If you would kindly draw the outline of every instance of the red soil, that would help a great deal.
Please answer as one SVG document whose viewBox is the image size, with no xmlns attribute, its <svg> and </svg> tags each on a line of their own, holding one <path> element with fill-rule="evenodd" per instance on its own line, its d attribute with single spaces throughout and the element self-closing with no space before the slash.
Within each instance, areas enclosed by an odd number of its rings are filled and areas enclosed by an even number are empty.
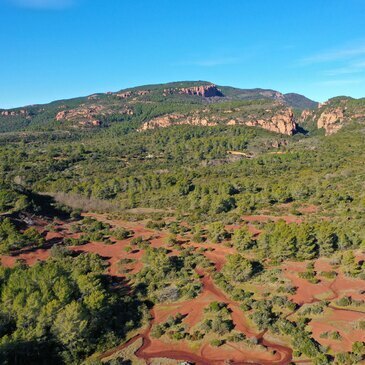
<svg viewBox="0 0 365 365">
<path fill-rule="evenodd" d="M 318 284 L 313 284 L 304 279 L 298 277 L 298 273 L 306 270 L 306 264 L 302 262 L 289 262 L 283 265 L 284 276 L 290 280 L 297 289 L 296 293 L 290 297 L 297 304 L 311 303 L 319 299 L 324 299 L 333 300 L 345 296 L 350 296 L 354 299 L 365 300 L 365 294 L 361 294 L 365 289 L 365 284 L 363 280 L 346 277 L 343 273 L 336 270 L 338 274 L 334 280 L 322 279 Z M 323 271 L 336 271 L 323 259 L 316 261 L 315 268 L 318 272 Z M 320 278 L 320 275 L 316 275 Z"/>
<path fill-rule="evenodd" d="M 104 354 L 102 358 L 107 357 L 129 345 L 139 338 L 143 338 L 143 346 L 136 352 L 136 356 L 142 359 L 148 360 L 152 358 L 159 358 L 163 357 L 194 362 L 198 365 L 219 364 L 224 364 L 227 359 L 231 360 L 233 364 L 259 364 L 263 365 L 276 364 L 289 364 L 292 357 L 292 353 L 291 349 L 269 342 L 262 338 L 262 334 L 256 334 L 251 331 L 248 326 L 243 313 L 240 309 L 237 303 L 232 301 L 215 286 L 209 275 L 202 276 L 203 289 L 200 295 L 195 299 L 178 303 L 173 303 L 166 305 L 157 305 L 151 312 L 153 319 L 145 332 L 137 336 L 126 344 L 110 351 Z M 249 337 L 256 337 L 262 345 L 269 350 L 254 347 L 251 349 L 245 348 L 241 348 L 236 344 L 228 343 L 218 348 L 211 347 L 209 344 L 202 344 L 198 349 L 191 349 L 185 341 L 181 341 L 170 343 L 166 343 L 159 339 L 151 338 L 150 331 L 153 324 L 160 323 L 166 320 L 168 316 L 180 313 L 187 316 L 184 319 L 184 323 L 190 326 L 197 324 L 202 317 L 204 308 L 213 300 L 222 301 L 227 303 L 232 312 L 231 315 L 237 330 L 241 331 Z"/>
<path fill-rule="evenodd" d="M 295 302 L 299 304 L 318 302 L 318 298 L 330 300 L 331 304 L 329 306 L 330 314 L 312 320 L 309 325 L 312 329 L 314 338 L 323 345 L 330 346 L 332 350 L 336 352 L 351 351 L 352 345 L 355 341 L 365 341 L 365 331 L 356 329 L 356 321 L 365 320 L 365 313 L 360 310 L 348 309 L 337 309 L 335 301 L 339 298 L 345 296 L 350 296 L 354 299 L 365 300 L 365 294 L 363 294 L 365 287 L 364 281 L 346 277 L 339 271 L 337 278 L 330 280 L 323 280 L 317 284 L 312 284 L 307 281 L 298 277 L 298 272 L 305 271 L 305 263 L 288 263 L 285 268 L 285 275 L 297 288 L 297 292 L 290 298 Z M 316 262 L 315 267 L 319 271 L 329 271 L 333 269 L 325 259 L 321 259 Z M 328 332 L 339 332 L 342 338 L 341 340 L 334 340 L 330 338 L 320 338 L 321 333 Z"/>
<path fill-rule="evenodd" d="M 203 290 L 197 298 L 182 302 L 156 306 L 152 312 L 154 318 L 146 331 L 132 339 L 143 338 L 143 346 L 135 353 L 139 357 L 147 360 L 153 357 L 164 357 L 194 362 L 198 364 L 223 364 L 227 359 L 231 359 L 234 364 L 289 364 L 292 357 L 292 349 L 267 341 L 264 337 L 265 333 L 257 334 L 250 327 L 238 303 L 231 300 L 218 288 L 214 284 L 211 278 L 202 272 L 198 272 L 202 277 Z M 150 331 L 153 324 L 165 321 L 168 316 L 180 313 L 185 314 L 184 323 L 191 328 L 202 319 L 204 309 L 211 301 L 222 301 L 228 304 L 236 330 L 243 332 L 249 337 L 255 337 L 267 350 L 257 347 L 252 349 L 240 348 L 237 344 L 229 343 L 215 349 L 206 343 L 197 349 L 191 349 L 185 341 L 167 343 L 150 337 Z M 306 263 L 288 262 L 283 267 L 283 273 L 297 288 L 297 292 L 290 297 L 294 302 L 301 304 L 314 302 L 325 297 L 333 302 L 337 298 L 348 295 L 355 299 L 365 299 L 365 295 L 360 292 L 365 289 L 363 281 L 347 278 L 341 273 L 333 280 L 323 279 L 319 284 L 312 284 L 305 280 L 298 277 L 298 272 L 306 270 Z M 347 326 L 360 319 L 364 320 L 364 314 L 349 310 L 337 309 L 332 305 L 330 308 L 331 314 L 325 318 L 313 320 L 310 324 L 313 330 L 314 337 L 321 343 L 330 345 L 335 351 L 342 351 L 350 349 L 352 342 L 359 340 L 364 340 L 364 334 Z M 113 245 L 92 242 L 82 246 L 70 247 L 73 251 L 90 252 L 97 253 L 108 260 L 110 264 L 109 274 L 113 276 L 126 276 L 119 273 L 117 263 L 121 259 L 126 257 L 136 261 L 125 266 L 134 274 L 142 268 L 141 258 L 144 252 L 136 247 L 136 251 L 126 252 L 125 247 L 130 244 L 130 239 L 116 241 Z M 109 220 L 103 215 L 92 214 L 93 217 L 111 224 L 116 227 L 121 226 L 134 231 L 134 237 L 151 238 L 151 247 L 166 247 L 164 240 L 166 234 L 146 229 L 142 223 L 127 222 L 119 220 Z M 1 256 L 1 263 L 6 266 L 14 266 L 16 259 L 23 259 L 27 264 L 32 265 L 38 260 L 46 260 L 49 256 L 49 247 L 39 249 L 25 249 L 15 256 Z M 197 248 L 214 248 L 204 253 L 208 259 L 215 263 L 217 271 L 221 269 L 225 262 L 227 255 L 235 253 L 235 249 L 219 244 L 199 243 L 188 243 Z M 257 235 L 259 231 L 249 222 L 284 219 L 288 222 L 300 223 L 300 218 L 293 216 L 276 217 L 267 215 L 244 216 L 250 230 Z M 67 225 L 59 227 L 58 232 L 47 232 L 46 237 L 47 242 L 51 248 L 53 241 L 67 237 L 78 236 L 69 233 Z M 345 340 L 339 341 L 320 339 L 320 334 L 328 330 L 333 331 L 337 329 Z M 334 270 L 326 259 L 321 259 L 316 262 L 315 267 L 318 272 Z M 178 254 L 177 250 L 172 250 L 171 254 Z M 234 230 L 239 226 L 230 226 Z M 116 349 L 107 352 L 112 354 Z"/>
<path fill-rule="evenodd" d="M 245 223 L 247 227 L 249 232 L 251 232 L 255 237 L 263 231 L 257 228 L 252 224 L 247 221 Z M 224 228 L 229 231 L 233 231 L 242 227 L 242 225 L 228 225 Z"/>
<path fill-rule="evenodd" d="M 318 206 L 312 205 L 308 205 L 303 207 L 302 207 L 298 209 L 301 213 L 308 214 L 313 214 L 318 212 Z"/>
<path fill-rule="evenodd" d="M 15 264 L 17 260 L 24 260 L 27 265 L 33 265 L 38 261 L 43 261 L 49 258 L 50 254 L 49 249 L 36 249 L 29 252 L 21 253 L 15 256 L 2 255 L 1 258 L 1 262 L 3 266 L 8 267 L 13 267 Z"/>
<path fill-rule="evenodd" d="M 365 320 L 365 313 L 358 313 L 347 310 L 341 310 L 335 309 L 329 314 L 322 318 L 311 321 L 310 326 L 313 332 L 313 336 L 317 341 L 323 345 L 332 347 L 330 348 L 336 352 L 352 351 L 352 344 L 357 341 L 365 341 L 365 331 L 358 329 L 354 329 L 356 326 L 356 322 Z M 339 340 L 328 339 L 319 337 L 321 334 L 328 331 L 333 332 L 339 332 L 342 338 Z"/>
<path fill-rule="evenodd" d="M 302 223 L 303 219 L 299 217 L 290 215 L 282 216 L 262 215 L 246 215 L 241 217 L 244 221 L 249 222 L 260 222 L 277 221 L 282 219 L 283 220 L 287 223 Z"/>
<path fill-rule="evenodd" d="M 236 253 L 236 251 L 234 248 L 228 247 L 222 244 L 202 243 L 189 243 L 189 246 L 192 246 L 198 248 L 203 248 L 208 249 L 208 250 L 204 252 L 204 257 L 205 256 L 211 261 L 215 264 L 217 270 L 220 271 L 225 263 L 226 261 L 227 255 L 230 255 Z"/>
</svg>

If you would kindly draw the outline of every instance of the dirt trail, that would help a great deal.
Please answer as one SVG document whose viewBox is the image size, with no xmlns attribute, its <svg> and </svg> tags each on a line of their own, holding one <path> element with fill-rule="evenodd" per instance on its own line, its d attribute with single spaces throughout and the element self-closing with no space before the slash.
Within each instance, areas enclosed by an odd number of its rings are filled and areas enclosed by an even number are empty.
<svg viewBox="0 0 365 365">
<path fill-rule="evenodd" d="M 365 340 L 365 335 L 363 331 L 352 328 L 350 324 L 365 318 L 365 312 L 357 309 L 337 307 L 334 301 L 346 295 L 360 299 L 364 298 L 364 294 L 357 294 L 356 290 L 364 289 L 365 286 L 363 282 L 347 278 L 340 273 L 331 281 L 323 280 L 317 284 L 311 284 L 306 280 L 298 277 L 298 272 L 302 272 L 302 268 L 298 267 L 294 268 L 289 266 L 289 273 L 286 269 L 285 276 L 298 288 L 296 294 L 292 296 L 292 300 L 298 304 L 299 308 L 306 304 L 318 303 L 322 301 L 320 298 L 330 301 L 330 304 L 326 306 L 332 312 L 326 312 L 324 318 L 315 318 L 310 321 L 309 325 L 312 330 L 314 338 L 323 345 L 331 347 L 336 352 L 351 351 L 353 342 Z M 328 338 L 324 338 L 320 335 L 325 332 L 331 332 L 336 331 L 340 333 L 342 340 L 338 341 Z"/>
<path fill-rule="evenodd" d="M 260 344 L 268 349 L 268 352 L 258 353 L 255 354 L 254 351 L 245 351 L 238 349 L 232 344 L 224 345 L 233 350 L 236 357 L 240 357 L 240 361 L 232 359 L 231 364 L 238 365 L 288 365 L 292 359 L 292 350 L 288 347 L 283 346 L 276 344 L 264 339 L 265 331 L 258 334 L 254 333 L 250 329 L 238 304 L 230 299 L 218 288 L 214 284 L 212 278 L 201 271 L 198 273 L 202 276 L 203 291 L 201 296 L 212 295 L 221 301 L 225 302 L 231 310 L 231 314 L 237 330 L 241 331 L 249 337 L 256 338 Z M 225 361 L 222 357 L 215 359 L 213 354 L 214 350 L 207 344 L 202 347 L 198 353 L 172 347 L 167 349 L 162 346 L 158 346 L 158 341 L 151 339 L 150 334 L 152 326 L 157 323 L 155 310 L 152 308 L 151 313 L 152 319 L 145 331 L 135 336 L 126 343 L 103 354 L 100 358 L 105 358 L 114 354 L 130 345 L 140 338 L 144 341 L 142 345 L 134 354 L 141 359 L 148 361 L 152 358 L 168 358 L 178 360 L 190 361 L 198 365 L 222 365 Z M 175 302 L 170 306 L 176 306 Z M 180 305 L 185 305 L 183 301 Z M 193 301 L 185 301 L 187 303 Z"/>
</svg>

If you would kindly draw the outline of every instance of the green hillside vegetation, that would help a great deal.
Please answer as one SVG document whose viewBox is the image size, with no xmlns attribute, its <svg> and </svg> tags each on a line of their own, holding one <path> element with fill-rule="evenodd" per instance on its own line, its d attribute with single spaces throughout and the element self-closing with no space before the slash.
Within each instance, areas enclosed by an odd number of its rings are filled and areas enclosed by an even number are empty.
<svg viewBox="0 0 365 365">
<path fill-rule="evenodd" d="M 315 118 L 294 136 L 282 135 L 258 128 L 224 124 L 233 116 L 267 118 L 291 106 L 299 117 L 303 108 L 316 108 L 316 103 L 296 94 L 283 95 L 271 90 L 220 87 L 225 96 L 204 98 L 164 90 L 211 84 L 202 80 L 140 87 L 109 93 L 14 109 L 15 115 L 0 115 L 0 252 L 14 267 L 0 266 L 0 364 L 100 364 L 98 356 L 134 335 L 152 316 L 153 308 L 181 304 L 200 299 L 211 282 L 212 290 L 228 302 L 214 301 L 203 306 L 202 317 L 190 328 L 184 324 L 184 315 L 178 312 L 151 326 L 151 336 L 165 341 L 186 341 L 190 345 L 207 339 L 209 346 L 220 347 L 232 342 L 247 348 L 265 349 L 261 336 L 249 338 L 235 328 L 234 317 L 238 309 L 244 313 L 249 325 L 259 333 L 268 332 L 291 346 L 294 357 L 320 364 L 359 362 L 364 359 L 363 342 L 355 342 L 352 351 L 338 354 L 316 341 L 310 331 L 310 322 L 333 305 L 361 309 L 365 302 L 343 294 L 332 301 L 325 299 L 301 304 L 290 299 L 297 289 L 284 275 L 284 264 L 291 260 L 304 269 L 295 276 L 310 286 L 336 279 L 340 275 L 349 280 L 364 280 L 365 263 L 357 257 L 365 248 L 365 130 L 359 118 L 329 137 L 315 128 Z M 217 125 L 209 127 L 186 125 L 143 131 L 138 130 L 145 121 L 172 113 L 218 119 Z M 318 118 L 320 112 L 338 107 L 346 107 L 346 118 L 362 111 L 364 99 L 335 98 L 311 114 Z M 33 253 L 40 249 L 51 254 L 47 260 L 26 265 L 19 253 Z M 56 121 L 58 112 L 96 108 L 95 116 L 76 114 L 71 118 Z M 120 227 L 80 213 L 99 212 L 110 222 L 123 221 Z M 340 341 L 336 332 L 323 333 L 322 338 Z M 318 259 L 326 261 L 331 268 L 318 269 L 315 264 Z M 93 126 L 79 123 L 91 117 L 101 122 Z M 94 253 L 81 252 L 101 248 L 104 259 Z M 46 232 L 53 232 L 56 240 L 46 240 Z M 115 267 L 106 267 L 111 253 Z M 139 263 L 138 270 L 133 271 L 133 265 Z"/>
</svg>

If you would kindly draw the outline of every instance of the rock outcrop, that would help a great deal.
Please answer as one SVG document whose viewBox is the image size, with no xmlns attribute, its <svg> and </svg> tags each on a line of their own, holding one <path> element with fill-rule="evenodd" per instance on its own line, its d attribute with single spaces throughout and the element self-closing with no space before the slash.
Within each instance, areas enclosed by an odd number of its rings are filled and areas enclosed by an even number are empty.
<svg viewBox="0 0 365 365">
<path fill-rule="evenodd" d="M 107 109 L 101 105 L 92 105 L 90 106 L 82 106 L 75 109 L 65 110 L 58 112 L 55 118 L 58 121 L 71 121 L 77 123 L 82 126 L 98 127 L 102 124 L 98 116 L 106 116 L 111 114 L 116 113 L 116 111 Z M 127 107 L 124 107 L 117 111 L 117 113 L 122 114 L 129 115 L 133 115 L 133 110 Z"/>
<path fill-rule="evenodd" d="M 174 125 L 185 125 L 208 126 L 214 126 L 219 124 L 232 125 L 243 125 L 262 128 L 274 132 L 287 135 L 293 135 L 296 131 L 297 126 L 295 122 L 294 115 L 291 109 L 285 109 L 280 112 L 272 116 L 265 118 L 255 118 L 253 117 L 248 119 L 238 118 L 227 120 L 223 120 L 216 116 L 207 116 L 196 114 L 186 116 L 186 115 L 174 113 L 155 118 L 143 124 L 139 131 L 148 130 L 158 128 L 165 128 Z"/>
<path fill-rule="evenodd" d="M 129 92 L 117 93 L 116 96 L 121 99 L 125 99 L 130 97 L 132 96 L 132 92 L 128 91 Z"/>
<path fill-rule="evenodd" d="M 297 127 L 295 120 L 294 115 L 291 109 L 284 109 L 284 110 L 270 117 L 266 118 L 254 118 L 246 120 L 239 118 L 233 119 L 228 122 L 227 125 L 243 125 L 255 127 L 259 127 L 273 132 L 288 135 L 292 135 L 296 133 Z"/>
<path fill-rule="evenodd" d="M 224 96 L 222 92 L 213 84 L 209 85 L 207 85 L 194 87 L 186 88 L 181 88 L 180 91 L 181 94 L 195 95 L 205 97 L 220 97 Z"/>
<path fill-rule="evenodd" d="M 320 130 L 321 128 L 325 129 L 325 133 L 326 135 L 330 135 L 335 133 L 343 127 L 344 115 L 344 109 L 339 107 L 339 108 L 332 109 L 322 112 L 317 121 L 317 126 Z"/>
<path fill-rule="evenodd" d="M 168 89 L 164 89 L 163 94 L 165 96 L 173 94 L 181 94 L 194 95 L 204 97 L 222 97 L 224 96 L 220 89 L 218 89 L 216 85 L 212 84 L 208 85 L 204 85 L 192 87 L 182 88 L 178 88 L 174 89 L 172 88 Z"/>
<path fill-rule="evenodd" d="M 150 90 L 140 90 L 136 91 L 128 91 L 120 93 L 117 93 L 116 96 L 121 99 L 125 99 L 129 98 L 133 96 L 142 96 L 150 94 Z"/>
<path fill-rule="evenodd" d="M 0 116 L 27 116 L 28 114 L 27 110 L 23 109 L 19 110 L 15 110 L 17 111 L 11 110 L 6 110 L 0 111 Z"/>
<path fill-rule="evenodd" d="M 209 121 L 206 117 L 192 116 L 187 116 L 180 114 L 173 113 L 163 116 L 155 118 L 143 124 L 139 131 L 141 131 L 159 128 L 164 128 L 169 127 L 175 125 L 185 125 L 206 126 L 213 126 L 217 125 L 217 121 Z"/>
<path fill-rule="evenodd" d="M 312 117 L 313 119 L 313 113 L 314 115 L 313 111 L 309 110 L 303 110 L 301 114 L 300 120 L 303 121 L 305 121 Z"/>
<path fill-rule="evenodd" d="M 66 120 L 73 120 L 81 118 L 90 120 L 94 119 L 97 114 L 101 114 L 104 108 L 101 106 L 91 106 L 89 107 L 83 107 L 75 109 L 65 110 L 60 112 L 56 115 L 56 119 L 57 121 Z"/>
</svg>

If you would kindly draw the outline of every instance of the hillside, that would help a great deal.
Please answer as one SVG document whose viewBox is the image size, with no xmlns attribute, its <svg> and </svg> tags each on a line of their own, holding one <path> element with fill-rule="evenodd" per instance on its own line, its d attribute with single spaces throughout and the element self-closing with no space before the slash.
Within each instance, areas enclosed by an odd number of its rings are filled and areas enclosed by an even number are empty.
<svg viewBox="0 0 365 365">
<path fill-rule="evenodd" d="M 215 364 L 275 364 L 354 365 L 365 361 L 365 195 L 363 187 L 365 178 L 364 99 L 337 97 L 320 106 L 301 96 L 260 89 L 244 90 L 198 81 L 145 86 L 46 104 L 0 111 L 0 364 L 106 365 L 125 364 L 179 364 L 183 361 L 198 365 Z"/>
<path fill-rule="evenodd" d="M 149 85 L 101 94 L 94 94 L 87 97 L 56 101 L 48 104 L 30 106 L 8 110 L 0 110 L 0 132 L 8 132 L 26 130 L 46 130 L 81 128 L 102 128 L 118 122 L 132 122 L 136 127 L 144 122 L 148 122 L 154 118 L 174 113 L 180 115 L 181 119 L 193 118 L 196 124 L 205 124 L 211 125 L 232 123 L 256 126 L 286 134 L 294 133 L 294 120 L 291 114 L 291 109 L 315 108 L 318 104 L 298 94 L 290 94 L 284 95 L 276 91 L 260 89 L 241 89 L 216 86 L 208 82 L 200 81 L 193 82 L 179 82 L 157 85 Z"/>
<path fill-rule="evenodd" d="M 319 104 L 301 95 L 293 93 L 285 94 L 273 90 L 257 89 L 241 89 L 225 86 L 219 86 L 203 81 L 192 81 L 143 86 L 112 92 L 102 93 L 72 99 L 55 101 L 49 104 L 28 106 L 9 110 L 0 110 L 0 132 L 38 131 L 64 131 L 97 130 L 108 128 L 114 124 L 122 124 L 123 128 L 142 131 L 155 128 L 181 124 L 202 126 L 237 125 L 262 128 L 274 132 L 287 135 L 311 132 L 323 129 L 327 135 L 337 132 L 343 126 L 354 122 L 363 123 L 365 114 L 365 99 L 354 99 L 346 97 L 339 97 L 331 99 L 325 103 Z"/>
</svg>

